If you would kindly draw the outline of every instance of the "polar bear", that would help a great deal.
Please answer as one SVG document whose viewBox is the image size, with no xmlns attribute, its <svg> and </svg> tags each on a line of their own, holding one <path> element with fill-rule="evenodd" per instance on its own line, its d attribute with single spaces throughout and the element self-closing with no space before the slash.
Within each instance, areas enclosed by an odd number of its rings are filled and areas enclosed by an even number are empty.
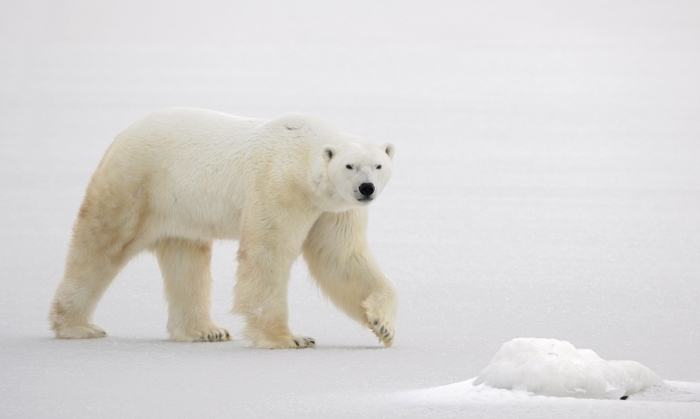
<svg viewBox="0 0 700 419">
<path fill-rule="evenodd" d="M 393 144 L 378 146 L 356 136 L 339 132 L 317 119 L 295 113 L 270 120 L 244 118 L 212 111 L 184 108 L 160 110 L 140 120 L 115 138 L 92 177 L 74 227 L 63 279 L 56 292 L 49 316 L 56 338 L 99 338 L 107 334 L 91 321 L 97 303 L 117 273 L 133 257 L 146 249 L 155 252 L 162 273 L 168 305 L 167 329 L 172 339 L 183 341 L 231 341 L 231 334 L 210 318 L 210 260 L 214 239 L 239 239 L 237 278 L 233 312 L 242 315 L 246 323 L 243 336 L 263 348 L 300 348 L 316 346 L 313 338 L 292 334 L 288 326 L 287 285 L 293 261 L 302 253 L 318 286 L 337 307 L 373 331 L 386 347 L 393 343 L 397 301 L 396 285 L 384 275 L 368 248 L 366 239 L 367 205 L 379 196 L 392 175 Z"/>
</svg>

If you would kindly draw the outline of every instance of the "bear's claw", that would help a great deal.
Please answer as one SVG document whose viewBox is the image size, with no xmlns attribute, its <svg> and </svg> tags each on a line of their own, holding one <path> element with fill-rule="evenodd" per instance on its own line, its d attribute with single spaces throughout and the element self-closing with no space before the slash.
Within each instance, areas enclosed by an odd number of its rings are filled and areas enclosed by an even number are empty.
<svg viewBox="0 0 700 419">
<path fill-rule="evenodd" d="M 286 346 L 283 344 L 279 344 L 274 347 L 279 348 L 283 348 L 287 347 L 289 348 L 298 349 L 310 347 L 315 347 L 315 341 L 313 338 L 295 335 L 291 339 L 295 346 Z"/>
<path fill-rule="evenodd" d="M 365 310 L 364 323 L 377 337 L 386 347 L 392 346 L 395 335 L 393 321 L 396 316 L 396 300 L 395 291 L 391 286 L 388 289 L 380 290 L 374 292 L 362 302 L 362 306 Z"/>
<path fill-rule="evenodd" d="M 296 335 L 283 335 L 285 336 L 270 337 L 270 336 L 254 339 L 255 346 L 260 348 L 279 349 L 287 349 L 285 348 L 298 349 L 314 347 L 317 345 L 314 338 Z"/>
<path fill-rule="evenodd" d="M 232 335 L 225 329 L 217 327 L 214 328 L 201 330 L 195 333 L 195 336 L 191 339 L 177 339 L 180 340 L 187 340 L 195 342 L 218 342 L 229 341 L 233 340 Z"/>
<path fill-rule="evenodd" d="M 370 328 L 377 337 L 384 345 L 388 347 L 392 345 L 394 337 L 394 332 L 393 328 L 388 324 L 382 323 L 380 319 L 376 318 L 371 322 L 371 326 Z"/>
<path fill-rule="evenodd" d="M 301 343 L 299 343 L 295 338 L 295 342 L 299 348 L 314 347 L 315 347 L 315 341 L 313 338 L 305 337 L 301 337 Z"/>
</svg>

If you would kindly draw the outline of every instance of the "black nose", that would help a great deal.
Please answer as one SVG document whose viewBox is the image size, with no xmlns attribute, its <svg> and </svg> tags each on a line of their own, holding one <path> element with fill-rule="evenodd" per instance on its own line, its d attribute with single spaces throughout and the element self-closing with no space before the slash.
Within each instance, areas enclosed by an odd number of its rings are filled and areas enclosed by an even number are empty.
<svg viewBox="0 0 700 419">
<path fill-rule="evenodd" d="M 359 187 L 359 189 L 360 193 L 364 196 L 370 196 L 374 193 L 375 189 L 373 184 L 371 183 L 362 183 Z"/>
</svg>

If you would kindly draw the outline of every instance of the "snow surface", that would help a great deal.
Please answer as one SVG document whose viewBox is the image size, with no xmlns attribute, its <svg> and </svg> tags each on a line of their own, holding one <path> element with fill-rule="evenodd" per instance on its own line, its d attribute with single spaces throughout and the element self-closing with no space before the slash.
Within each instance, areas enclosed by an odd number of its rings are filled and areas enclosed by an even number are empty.
<svg viewBox="0 0 700 419">
<path fill-rule="evenodd" d="M 504 344 L 489 364 L 473 382 L 475 386 L 483 384 L 495 388 L 529 392 L 546 396 L 610 399 L 617 399 L 634 394 L 654 386 L 664 386 L 663 381 L 651 370 L 635 361 L 605 361 L 590 349 L 576 349 L 571 343 L 553 339 L 531 338 L 516 338 Z"/>
<path fill-rule="evenodd" d="M 527 403 L 567 408 L 574 414 L 575 406 L 590 406 L 602 413 L 606 410 L 596 407 L 614 407 L 609 413 L 619 413 L 614 404 L 607 404 L 601 401 L 568 398 L 550 397 L 522 390 L 509 390 L 492 387 L 485 384 L 475 384 L 476 377 L 465 381 L 438 387 L 392 394 L 388 398 L 393 401 L 426 406 L 444 406 L 448 405 L 459 406 L 467 406 L 491 404 L 510 404 Z M 632 402 L 641 401 L 667 401 L 695 403 L 700 402 L 700 383 L 686 382 L 664 381 L 662 386 L 652 387 L 643 392 L 632 395 L 625 400 Z M 665 406 L 653 406 L 662 410 Z M 645 413 L 643 409 L 635 411 Z M 494 409 L 494 413 L 499 412 Z"/>
<path fill-rule="evenodd" d="M 0 10 L 0 418 L 183 417 L 565 417 L 700 418 L 700 304 L 700 1 L 436 1 L 432 2 L 174 1 L 2 0 Z M 106 340 L 56 341 L 48 330 L 47 308 L 61 275 L 72 224 L 90 176 L 115 134 L 156 108 L 192 105 L 261 119 L 292 111 L 314 114 L 342 130 L 397 146 L 394 177 L 370 213 L 370 243 L 384 270 L 399 284 L 401 302 L 395 347 L 383 349 L 370 333 L 337 312 L 314 288 L 302 263 L 295 265 L 289 289 L 291 330 L 316 338 L 316 350 L 258 351 L 245 342 L 186 344 L 167 341 L 165 304 L 156 261 L 145 254 L 128 265 L 104 296 L 94 320 L 110 334 Z M 604 359 L 633 359 L 649 367 L 668 384 L 633 395 L 626 401 L 543 397 L 463 383 L 478 374 L 502 344 L 518 336 L 545 336 L 593 349 Z M 235 268 L 235 242 L 215 245 L 213 266 L 213 318 L 237 334 L 241 321 L 229 315 Z"/>
</svg>

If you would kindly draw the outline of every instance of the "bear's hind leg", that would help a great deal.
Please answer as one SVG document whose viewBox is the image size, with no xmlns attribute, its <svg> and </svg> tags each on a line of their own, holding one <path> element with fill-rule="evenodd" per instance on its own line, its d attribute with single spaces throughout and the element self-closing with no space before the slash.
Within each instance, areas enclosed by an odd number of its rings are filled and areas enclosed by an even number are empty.
<svg viewBox="0 0 700 419">
<path fill-rule="evenodd" d="M 57 338 L 78 339 L 106 337 L 105 331 L 92 323 L 93 314 L 100 299 L 119 271 L 138 250 L 134 241 L 121 238 L 116 229 L 109 228 L 105 223 L 100 223 L 100 218 L 93 214 L 87 212 L 84 206 L 75 225 L 67 259 L 64 277 L 56 291 L 49 316 L 51 327 Z"/>
<path fill-rule="evenodd" d="M 52 329 L 55 333 L 57 338 L 72 339 L 101 338 L 106 336 L 105 331 L 98 326 L 92 323 L 92 317 L 97 304 L 106 289 L 121 268 L 121 264 L 116 264 L 108 259 L 102 258 L 95 254 L 89 249 L 71 249 L 69 253 L 66 273 L 55 294 L 49 317 Z"/>
<path fill-rule="evenodd" d="M 231 334 L 225 329 L 214 323 L 210 315 L 210 306 L 211 276 L 210 271 L 211 249 L 211 242 L 200 242 L 183 239 L 163 239 L 156 244 L 155 250 L 164 281 L 165 292 L 168 303 L 169 311 L 167 329 L 172 339 L 180 341 L 225 341 L 232 340 Z"/>
</svg>

